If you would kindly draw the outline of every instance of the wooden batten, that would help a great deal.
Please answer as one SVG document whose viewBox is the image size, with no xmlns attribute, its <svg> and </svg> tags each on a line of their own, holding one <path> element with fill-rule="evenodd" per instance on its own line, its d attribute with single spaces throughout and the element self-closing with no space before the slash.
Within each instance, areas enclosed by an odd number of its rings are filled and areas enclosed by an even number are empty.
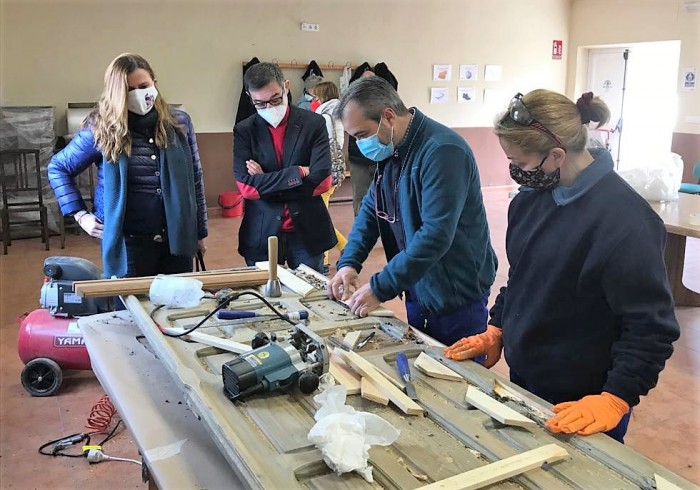
<svg viewBox="0 0 700 490">
<path fill-rule="evenodd" d="M 466 394 L 466 402 L 478 408 L 500 422 L 506 425 L 525 427 L 536 426 L 536 422 L 528 418 L 486 394 L 474 386 L 469 385 Z"/>
<path fill-rule="evenodd" d="M 389 397 L 384 394 L 380 389 L 376 387 L 370 379 L 366 377 L 361 377 L 361 396 L 366 399 L 386 406 L 389 402 Z"/>
<path fill-rule="evenodd" d="M 151 284 L 155 277 L 150 277 L 110 279 L 83 281 L 77 281 L 73 283 L 74 292 L 82 297 L 100 297 L 128 295 L 148 294 Z M 178 274 L 177 277 L 187 277 L 196 279 L 202 282 L 204 288 L 236 288 L 258 286 L 266 283 L 268 278 L 267 272 L 252 270 L 230 271 L 223 270 L 197 273 Z"/>
<path fill-rule="evenodd" d="M 361 380 L 359 375 L 351 368 L 350 368 L 340 356 L 336 354 L 331 354 L 329 366 L 329 371 L 338 384 L 345 386 L 348 395 L 357 394 L 361 394 Z"/>
<path fill-rule="evenodd" d="M 454 381 L 461 381 L 465 379 L 462 376 L 445 366 L 435 359 L 425 353 L 421 353 L 414 362 L 414 366 L 422 373 L 430 377 Z"/>
<path fill-rule="evenodd" d="M 476 490 L 512 477 L 533 469 L 538 468 L 545 463 L 552 463 L 566 458 L 569 454 L 564 448 L 555 444 L 549 444 L 544 446 L 507 458 L 425 486 L 419 488 L 423 490 Z"/>
<path fill-rule="evenodd" d="M 377 368 L 358 354 L 352 351 L 338 351 L 340 354 L 349 365 L 364 377 L 369 378 L 378 389 L 385 395 L 400 409 L 405 413 L 409 415 L 421 415 L 424 411 L 421 407 L 382 376 Z"/>
</svg>

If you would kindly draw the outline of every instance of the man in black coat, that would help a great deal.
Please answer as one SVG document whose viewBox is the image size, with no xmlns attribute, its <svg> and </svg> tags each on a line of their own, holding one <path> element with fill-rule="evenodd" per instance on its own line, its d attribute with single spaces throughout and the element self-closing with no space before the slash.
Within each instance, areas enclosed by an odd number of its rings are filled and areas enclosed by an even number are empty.
<svg viewBox="0 0 700 490">
<path fill-rule="evenodd" d="M 289 81 L 285 79 L 279 67 L 271 63 L 261 63 L 249 68 L 244 77 L 244 88 L 257 112 L 234 126 L 234 172 L 239 190 L 246 201 L 244 218 L 239 231 L 239 252 L 249 265 L 267 259 L 267 237 L 273 235 L 279 238 L 279 263 L 294 268 L 303 263 L 316 270 L 323 272 L 323 253 L 337 244 L 332 221 L 321 197 L 332 185 L 329 143 L 324 119 L 320 115 L 291 106 L 288 102 Z"/>
</svg>

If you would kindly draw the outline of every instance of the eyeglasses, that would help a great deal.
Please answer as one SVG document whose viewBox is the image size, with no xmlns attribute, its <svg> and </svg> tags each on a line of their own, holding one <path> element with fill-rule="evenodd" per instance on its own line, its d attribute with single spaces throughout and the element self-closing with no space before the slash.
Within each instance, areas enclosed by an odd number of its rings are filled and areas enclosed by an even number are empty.
<svg viewBox="0 0 700 490">
<path fill-rule="evenodd" d="M 269 103 L 270 106 L 278 106 L 283 103 L 283 98 L 284 94 L 278 95 L 266 101 L 257 101 L 253 99 L 249 94 L 249 97 L 255 109 L 265 109 Z"/>
<path fill-rule="evenodd" d="M 510 103 L 508 110 L 510 118 L 517 123 L 524 126 L 530 126 L 546 135 L 556 142 L 558 146 L 563 146 L 561 140 L 541 123 L 533 117 L 525 105 L 522 100 L 523 95 L 521 93 L 517 93 L 513 98 Z"/>
<path fill-rule="evenodd" d="M 398 181 L 394 187 L 394 194 L 393 199 L 394 209 L 393 216 L 386 211 L 381 211 L 379 208 L 379 199 L 383 194 L 381 191 L 381 181 L 384 173 L 380 173 L 377 178 L 375 184 L 375 213 L 377 217 L 383 219 L 388 222 L 394 224 L 397 220 L 396 214 L 397 199 Z M 382 198 L 383 205 L 386 207 L 386 199 Z"/>
</svg>

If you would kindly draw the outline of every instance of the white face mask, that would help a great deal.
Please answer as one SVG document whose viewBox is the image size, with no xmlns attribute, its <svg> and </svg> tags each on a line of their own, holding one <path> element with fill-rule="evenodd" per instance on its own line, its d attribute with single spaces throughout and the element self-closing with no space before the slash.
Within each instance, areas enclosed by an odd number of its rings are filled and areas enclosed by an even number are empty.
<svg viewBox="0 0 700 490">
<path fill-rule="evenodd" d="M 267 123 L 276 128 L 281 122 L 283 120 L 287 110 L 288 101 L 286 93 L 285 93 L 281 104 L 277 106 L 273 106 L 268 108 L 262 109 L 256 109 L 258 114 L 264 119 Z"/>
<path fill-rule="evenodd" d="M 153 108 L 158 92 L 155 86 L 151 86 L 143 89 L 135 89 L 130 91 L 127 96 L 127 109 L 131 112 L 141 115 L 145 115 Z"/>
</svg>

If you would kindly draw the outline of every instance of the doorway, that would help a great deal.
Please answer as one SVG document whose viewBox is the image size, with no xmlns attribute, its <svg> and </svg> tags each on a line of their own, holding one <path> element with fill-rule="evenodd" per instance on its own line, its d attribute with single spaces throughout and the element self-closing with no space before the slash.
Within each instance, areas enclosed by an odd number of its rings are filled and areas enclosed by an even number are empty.
<svg viewBox="0 0 700 490">
<path fill-rule="evenodd" d="M 678 100 L 677 88 L 680 53 L 680 41 L 664 41 L 662 42 L 638 43 L 622 46 L 590 48 L 589 52 L 586 89 L 601 97 L 608 105 L 611 111 L 611 120 L 599 130 L 591 130 L 591 137 L 610 149 L 617 170 L 644 167 L 657 162 L 659 158 L 666 158 L 670 150 L 675 126 Z"/>
</svg>

